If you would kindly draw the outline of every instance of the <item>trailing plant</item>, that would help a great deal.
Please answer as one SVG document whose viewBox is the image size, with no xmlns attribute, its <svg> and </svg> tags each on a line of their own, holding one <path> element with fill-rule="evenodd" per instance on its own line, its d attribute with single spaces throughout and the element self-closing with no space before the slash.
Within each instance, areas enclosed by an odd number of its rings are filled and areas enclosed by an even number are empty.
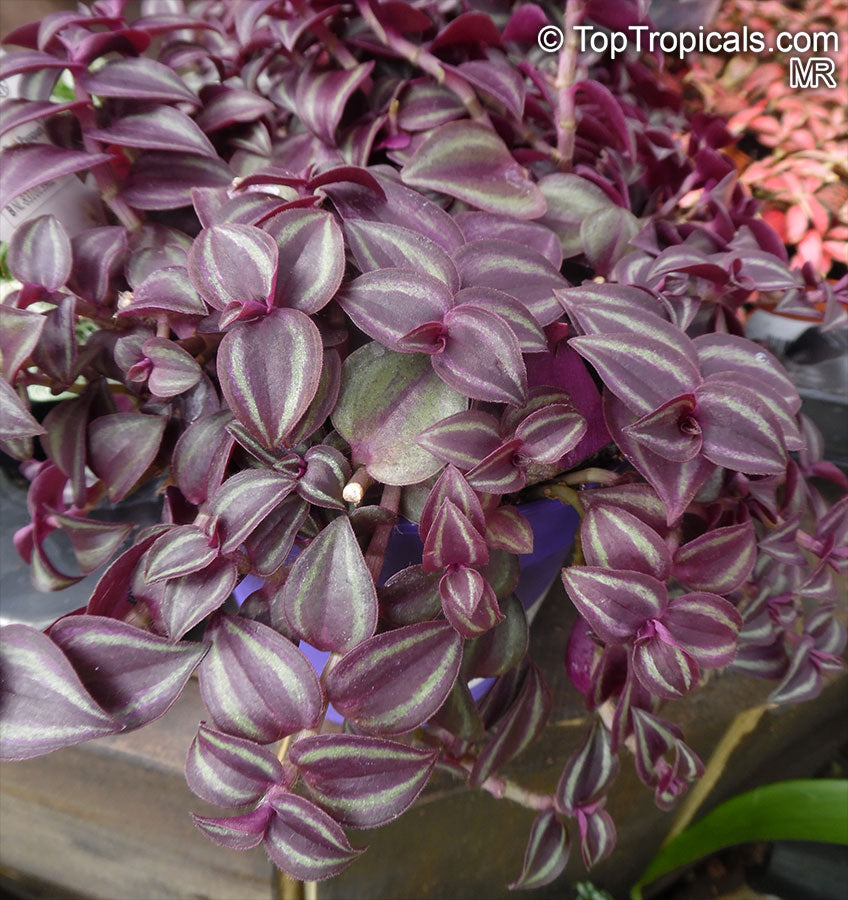
<svg viewBox="0 0 848 900">
<path fill-rule="evenodd" d="M 122 0 L 99 0 L 77 13 L 58 13 L 7 35 L 2 77 L 20 76 L 20 98 L 3 101 L 6 127 L 43 121 L 51 141 L 20 141 L 2 152 L 3 205 L 58 178 L 83 176 L 98 189 L 104 224 L 70 234 L 57 215 L 30 217 L 11 236 L 6 265 L 19 284 L 1 306 L 3 446 L 29 481 L 30 523 L 15 539 L 39 590 L 58 590 L 103 569 L 87 605 L 41 630 L 18 623 L 2 629 L 2 757 L 19 760 L 141 726 L 165 713 L 195 671 L 208 715 L 187 753 L 188 785 L 223 814 L 194 820 L 216 842 L 238 850 L 263 845 L 277 867 L 303 881 L 333 877 L 361 854 L 344 830 L 377 828 L 410 807 L 437 766 L 474 787 L 537 810 L 517 888 L 544 885 L 564 870 L 572 838 L 589 867 L 613 851 L 616 828 L 604 804 L 624 755 L 666 809 L 703 768 L 663 709 L 722 668 L 776 681 L 774 703 L 814 698 L 827 674 L 839 672 L 846 633 L 833 614 L 834 572 L 845 569 L 848 497 L 828 507 L 812 478 L 848 485 L 830 463 L 791 383 L 771 354 L 742 337 L 742 312 L 753 291 L 806 295 L 809 276 L 788 268 L 785 248 L 738 180 L 716 121 L 684 115 L 680 95 L 658 81 L 655 58 L 583 58 L 570 37 L 559 56 L 542 53 L 535 37 L 561 10 L 503 3 L 490 15 L 458 4 L 147 1 L 132 21 Z M 528 622 L 514 586 L 535 538 L 523 502 L 536 497 L 571 504 L 582 516 L 577 550 L 562 579 L 578 614 L 565 662 L 590 711 L 591 726 L 550 793 L 531 792 L 499 772 L 544 729 L 553 698 L 528 649 Z M 109 521 L 107 509 L 147 483 L 158 487 L 162 522 L 140 530 Z M 621 28 L 643 19 L 643 4 L 568 0 L 566 21 Z M 393 572 L 387 560 L 400 516 L 417 523 L 421 561 Z M 32 386 L 70 392 L 38 422 L 27 404 Z M 48 549 L 58 533 L 71 543 L 79 570 L 61 571 Z M 320 674 L 304 653 L 307 644 L 330 655 Z M 63 71 L 74 97 L 49 99 Z M 326 721 L 330 703 L 345 720 L 343 732 Z M 482 697 L 470 684 L 495 679 Z"/>
</svg>

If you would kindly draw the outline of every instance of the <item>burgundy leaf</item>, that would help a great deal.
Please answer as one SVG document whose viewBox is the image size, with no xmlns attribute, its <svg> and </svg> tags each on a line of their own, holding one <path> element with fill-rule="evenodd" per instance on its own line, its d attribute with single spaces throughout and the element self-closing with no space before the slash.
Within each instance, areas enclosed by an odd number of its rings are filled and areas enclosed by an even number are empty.
<svg viewBox="0 0 848 900">
<path fill-rule="evenodd" d="M 529 522 L 519 511 L 516 507 L 508 506 L 500 506 L 487 516 L 485 534 L 487 544 L 493 549 L 499 549 L 511 554 L 528 554 L 533 552 L 534 542 L 533 530 Z"/>
<path fill-rule="evenodd" d="M 317 881 L 332 877 L 348 866 L 363 850 L 353 849 L 336 821 L 308 800 L 293 794 L 287 793 L 274 795 L 271 801 L 274 812 L 267 829 L 264 846 L 273 863 L 289 875 L 301 881 Z"/>
<path fill-rule="evenodd" d="M 3 721 L 0 758 L 8 760 L 33 758 L 67 746 L 120 731 L 123 726 L 112 718 L 89 694 L 66 656 L 47 635 L 27 625 L 13 624 L 0 630 L 0 705 Z"/>
<path fill-rule="evenodd" d="M 0 396 L 2 416 L 0 420 L 0 439 L 5 440 L 23 438 L 45 433 L 45 430 L 30 413 L 16 392 L 4 379 L 0 379 Z"/>
<path fill-rule="evenodd" d="M 742 586 L 752 573 L 757 553 L 754 530 L 750 522 L 738 525 L 716 528 L 680 547 L 674 555 L 674 576 L 692 589 L 698 591 L 707 591 L 717 594 L 728 594 Z"/>
<path fill-rule="evenodd" d="M 205 801 L 226 808 L 237 808 L 260 800 L 267 790 L 276 784 L 284 782 L 285 773 L 282 765 L 274 753 L 252 741 L 232 736 L 215 730 L 202 723 L 189 749 L 186 765 L 186 780 L 191 791 Z"/>
<path fill-rule="evenodd" d="M 56 291 L 64 285 L 71 271 L 71 242 L 62 224 L 53 215 L 45 215 L 24 222 L 16 229 L 9 243 L 7 261 L 9 270 L 14 277 L 25 284 L 39 285 L 49 291 Z"/>
<path fill-rule="evenodd" d="M 148 151 L 138 155 L 120 192 L 121 198 L 133 207 L 144 210 L 168 210 L 190 205 L 192 188 L 205 187 L 228 187 L 233 179 L 233 173 L 217 155 L 212 158 L 207 156 L 170 152 Z"/>
<path fill-rule="evenodd" d="M 590 508 L 584 517 L 581 527 L 581 542 L 585 561 L 589 566 L 637 571 L 663 581 L 667 580 L 671 572 L 672 560 L 669 547 L 655 531 L 625 509 L 610 505 L 600 504 Z"/>
<path fill-rule="evenodd" d="M 507 323 L 492 311 L 469 304 L 463 304 L 452 309 L 443 317 L 446 331 L 444 350 L 432 358 L 432 365 L 439 377 L 455 389 L 474 399 L 523 405 L 527 398 L 527 377 L 518 341 Z"/>
<path fill-rule="evenodd" d="M 553 882 L 564 870 L 568 860 L 570 850 L 568 833 L 564 824 L 559 821 L 552 810 L 545 810 L 537 814 L 532 824 L 524 859 L 524 863 L 520 877 L 509 885 L 509 889 L 533 889 Z"/>
<path fill-rule="evenodd" d="M 479 499 L 457 468 L 449 464 L 432 487 L 419 517 L 419 533 L 425 541 L 435 518 L 444 500 L 450 500 L 481 535 L 486 533 L 486 519 Z"/>
<path fill-rule="evenodd" d="M 519 438 L 506 442 L 470 470 L 466 476 L 473 489 L 486 493 L 502 494 L 521 490 L 524 486 L 526 479 L 524 471 L 516 466 L 517 459 L 522 447 L 522 442 Z"/>
<path fill-rule="evenodd" d="M 526 652 L 529 638 L 527 618 L 523 606 L 515 595 L 511 594 L 501 601 L 500 608 L 504 619 L 485 633 L 466 643 L 464 658 L 464 669 L 475 677 L 493 677 L 504 674 L 519 665 Z"/>
<path fill-rule="evenodd" d="M 54 513 L 53 518 L 68 536 L 82 574 L 89 574 L 108 561 L 114 553 L 122 544 L 132 528 L 132 524 L 107 522 L 69 516 L 59 513 Z"/>
<path fill-rule="evenodd" d="M 702 450 L 702 436 L 700 424 L 693 414 L 696 407 L 696 398 L 694 394 L 683 394 L 668 401 L 653 411 L 636 420 L 633 424 L 626 427 L 625 431 L 631 438 L 653 453 L 671 461 L 686 462 L 696 457 Z"/>
<path fill-rule="evenodd" d="M 520 121 L 524 113 L 525 90 L 524 81 L 520 73 L 508 62 L 504 56 L 496 51 L 490 51 L 489 60 L 474 60 L 459 64 L 458 71 L 485 97 L 490 97 L 510 115 Z"/>
<path fill-rule="evenodd" d="M 284 599 L 285 616 L 290 626 L 297 635 L 319 649 L 344 654 L 372 636 L 376 630 L 378 607 L 374 584 L 347 517 L 341 516 L 332 521 L 300 555 L 294 564 L 286 584 Z"/>
<path fill-rule="evenodd" d="M 126 147 L 150 150 L 196 154 L 216 159 L 218 154 L 204 133 L 187 115 L 170 106 L 158 106 L 151 109 L 130 114 L 114 121 L 106 128 L 88 130 L 88 136 L 104 142 Z"/>
<path fill-rule="evenodd" d="M 462 102 L 453 91 L 441 85 L 423 79 L 410 81 L 399 98 L 397 117 L 397 126 L 405 132 L 429 132 L 441 125 L 465 117 L 466 110 Z"/>
<path fill-rule="evenodd" d="M 605 809 L 600 808 L 593 811 L 579 809 L 577 813 L 578 824 L 581 840 L 581 854 L 586 867 L 590 868 L 608 856 L 615 847 L 617 835 L 614 823 L 611 816 Z"/>
<path fill-rule="evenodd" d="M 126 229 L 120 226 L 105 226 L 87 229 L 72 238 L 73 258 L 73 266 L 69 284 L 74 293 L 94 303 L 101 304 L 107 301 L 115 288 L 115 281 L 122 272 L 128 246 Z"/>
<path fill-rule="evenodd" d="M 619 767 L 618 757 L 612 751 L 609 732 L 599 722 L 595 722 L 579 748 L 571 755 L 564 768 L 557 787 L 556 796 L 556 809 L 572 816 L 577 808 L 591 805 L 596 802 L 605 794 L 616 777 Z"/>
<path fill-rule="evenodd" d="M 719 668 L 729 665 L 735 657 L 737 645 L 737 637 L 742 625 L 742 618 L 734 606 L 726 600 L 712 593 L 699 592 L 686 594 L 671 600 L 662 620 L 678 646 L 705 668 Z"/>
<path fill-rule="evenodd" d="M 345 827 L 370 828 L 382 825 L 396 818 L 412 804 L 427 782 L 435 763 L 437 751 L 419 749 L 386 739 L 348 734 L 326 734 L 299 740 L 291 748 L 288 758 L 299 770 L 315 802 Z"/>
<path fill-rule="evenodd" d="M 238 577 L 238 570 L 234 563 L 224 559 L 217 559 L 199 571 L 169 579 L 164 587 L 164 596 L 159 604 L 158 615 L 169 637 L 175 641 L 180 639 L 191 629 L 224 604 L 235 587 Z"/>
<path fill-rule="evenodd" d="M 314 397 L 299 421 L 288 437 L 292 446 L 296 446 L 308 438 L 324 424 L 336 405 L 340 389 L 341 375 L 341 363 L 338 351 L 331 349 L 325 349 L 319 382 Z"/>
<path fill-rule="evenodd" d="M 273 449 L 284 444 L 287 435 L 307 409 L 318 388 L 322 353 L 320 333 L 312 321 L 299 310 L 285 309 L 273 311 L 257 322 L 240 324 L 227 333 L 219 347 L 217 361 L 218 374 L 224 396 L 235 415 L 266 448 Z"/>
<path fill-rule="evenodd" d="M 426 572 L 421 565 L 412 565 L 403 569 L 391 577 L 378 590 L 381 617 L 393 625 L 409 625 L 436 618 L 441 609 L 441 601 L 439 593 L 439 584 L 441 572 Z"/>
<path fill-rule="evenodd" d="M 506 240 L 485 239 L 477 240 L 467 244 L 454 254 L 454 261 L 459 272 L 463 288 L 493 288 L 505 293 L 521 302 L 540 325 L 545 326 L 557 320 L 561 315 L 562 309 L 554 294 L 554 290 L 566 287 L 567 283 L 549 260 L 532 248 Z"/>
<path fill-rule="evenodd" d="M 351 475 L 350 466 L 343 454 L 334 448 L 326 445 L 317 445 L 309 448 L 304 456 L 306 470 L 298 482 L 296 489 L 299 495 L 312 504 L 326 508 L 342 510 L 346 509 L 346 504 L 343 498 L 343 489 Z"/>
<path fill-rule="evenodd" d="M 157 454 L 166 424 L 165 417 L 126 412 L 107 415 L 93 420 L 88 427 L 88 454 L 89 464 L 97 476 L 105 483 L 109 499 L 114 503 L 122 499 L 130 492 L 152 463 Z"/>
<path fill-rule="evenodd" d="M 122 621 L 93 615 L 72 615 L 60 619 L 49 628 L 49 636 L 63 651 L 98 704 L 126 729 L 137 728 L 163 715 L 175 701 L 207 650 L 204 644 L 176 644 Z"/>
<path fill-rule="evenodd" d="M 85 72 L 80 77 L 80 85 L 87 92 L 98 96 L 165 103 L 186 102 L 196 106 L 199 102 L 197 97 L 185 84 L 182 78 L 171 68 L 152 59 L 140 57 L 111 60 L 95 72 Z"/>
<path fill-rule="evenodd" d="M 314 727 L 320 720 L 323 706 L 323 698 L 317 675 L 306 657 L 289 641 L 270 628 L 257 622 L 218 613 L 210 620 L 209 633 L 213 643 L 199 670 L 201 696 L 219 730 L 266 744 L 302 729 Z"/>
<path fill-rule="evenodd" d="M 145 581 L 151 583 L 192 573 L 204 568 L 218 555 L 217 547 L 211 543 L 200 527 L 192 525 L 175 526 L 156 539 L 147 556 L 144 575 Z"/>
<path fill-rule="evenodd" d="M 405 184 L 420 189 L 435 189 L 489 212 L 502 213 L 520 219 L 533 219 L 545 214 L 546 204 L 540 191 L 514 159 L 506 146 L 493 130 L 468 120 L 459 122 L 449 122 L 429 133 L 402 170 L 401 177 Z"/>
<path fill-rule="evenodd" d="M 700 679 L 700 670 L 696 661 L 677 645 L 668 642 L 658 635 L 655 626 L 647 629 L 649 634 L 638 639 L 633 650 L 633 670 L 641 685 L 653 695 L 666 700 L 678 699 L 695 687 Z"/>
<path fill-rule="evenodd" d="M 0 304 L 0 370 L 3 379 L 11 385 L 14 381 L 18 371 L 27 360 L 38 344 L 45 322 L 44 316 L 33 312 Z"/>
<path fill-rule="evenodd" d="M 174 449 L 171 466 L 173 477 L 184 496 L 191 502 L 199 505 L 217 490 L 221 483 L 233 444 L 233 438 L 225 427 L 233 418 L 227 409 L 200 417 L 183 432 Z"/>
<path fill-rule="evenodd" d="M 70 385 L 75 379 L 79 357 L 75 326 L 76 298 L 71 295 L 53 295 L 57 306 L 44 315 L 45 322 L 38 345 L 33 350 L 33 360 L 42 371 L 61 385 Z"/>
<path fill-rule="evenodd" d="M 665 585 L 653 577 L 637 571 L 612 570 L 601 567 L 581 566 L 573 566 L 563 570 L 562 577 L 567 593 L 581 614 L 598 637 L 606 643 L 620 643 L 634 637 L 642 625 L 648 620 L 662 616 L 668 603 Z"/>
<path fill-rule="evenodd" d="M 275 106 L 271 101 L 251 91 L 229 87 L 224 85 L 208 85 L 202 91 L 203 106 L 195 118 L 196 125 L 208 134 L 236 124 L 251 122 L 275 112 Z"/>
<path fill-rule="evenodd" d="M 441 578 L 439 586 L 442 609 L 447 620 L 462 637 L 468 639 L 474 638 L 487 632 L 503 620 L 503 615 L 498 604 L 495 592 L 483 576 L 475 569 L 460 566 L 451 569 Z"/>
<path fill-rule="evenodd" d="M 348 100 L 369 76 L 374 66 L 374 62 L 370 61 L 348 69 L 328 71 L 317 73 L 310 68 L 305 69 L 299 77 L 296 90 L 295 103 L 299 117 L 305 126 L 326 144 L 335 145 L 335 133 Z"/>
<path fill-rule="evenodd" d="M 586 420 L 567 406 L 560 404 L 551 404 L 532 413 L 521 421 L 515 431 L 515 438 L 522 441 L 521 455 L 537 463 L 546 464 L 556 463 L 578 444 L 587 431 Z"/>
<path fill-rule="evenodd" d="M 407 626 L 372 637 L 349 652 L 326 676 L 326 687 L 330 700 L 343 716 L 352 720 L 365 731 L 388 735 L 401 734 L 412 730 L 423 723 L 441 706 L 451 689 L 459 671 L 462 640 L 447 622 L 427 622 Z"/>
<path fill-rule="evenodd" d="M 276 241 L 279 258 L 279 273 L 276 286 L 274 305 L 296 308 L 311 315 L 323 308 L 332 299 L 339 287 L 344 273 L 344 243 L 342 233 L 333 216 L 324 211 L 291 209 L 274 216 L 264 228 Z"/>
<path fill-rule="evenodd" d="M 520 692 L 505 714 L 492 729 L 492 736 L 480 752 L 474 764 L 469 783 L 478 787 L 495 771 L 519 754 L 541 733 L 549 716 L 552 700 L 549 690 L 536 666 L 530 663 L 523 680 Z"/>
<path fill-rule="evenodd" d="M 220 552 L 224 554 L 234 551 L 293 489 L 295 483 L 291 477 L 272 470 L 248 469 L 239 472 L 226 480 L 214 495 L 209 506 L 209 513 L 218 518 L 217 527 L 221 541 Z"/>
<path fill-rule="evenodd" d="M 247 850 L 258 846 L 262 841 L 272 815 L 271 807 L 264 804 L 249 812 L 230 817 L 209 817 L 191 814 L 194 824 L 215 843 L 233 850 Z"/>
<path fill-rule="evenodd" d="M 423 565 L 426 570 L 432 571 L 450 566 L 459 565 L 463 566 L 483 564 L 488 561 L 489 555 L 485 540 L 481 534 L 459 508 L 450 499 L 445 499 L 436 512 L 425 539 L 423 553 Z"/>
<path fill-rule="evenodd" d="M 535 353 L 547 350 L 548 344 L 541 326 L 522 303 L 507 294 L 490 287 L 465 288 L 457 292 L 454 298 L 454 305 L 468 304 L 474 307 L 480 307 L 500 317 L 508 326 L 518 341 L 522 353 Z"/>
<path fill-rule="evenodd" d="M 498 449 L 502 442 L 498 427 L 498 421 L 491 414 L 475 410 L 455 414 L 440 421 L 418 434 L 416 442 L 440 458 L 466 471 Z"/>
<path fill-rule="evenodd" d="M 604 190 L 588 179 L 572 173 L 564 174 L 557 173 L 545 176 L 540 180 L 539 187 L 547 203 L 547 210 L 542 221 L 559 236 L 564 257 L 570 258 L 583 252 L 583 242 L 581 236 L 581 225 L 591 214 L 614 205 Z"/>
<path fill-rule="evenodd" d="M 415 444 L 420 432 L 467 407 L 467 399 L 445 385 L 435 374 L 426 356 L 390 352 L 376 342 L 370 342 L 346 358 L 342 371 L 341 393 L 332 415 L 332 424 L 351 446 L 353 466 L 365 465 L 370 476 L 385 484 L 415 484 L 436 473 L 442 465 L 438 458 Z"/>
</svg>

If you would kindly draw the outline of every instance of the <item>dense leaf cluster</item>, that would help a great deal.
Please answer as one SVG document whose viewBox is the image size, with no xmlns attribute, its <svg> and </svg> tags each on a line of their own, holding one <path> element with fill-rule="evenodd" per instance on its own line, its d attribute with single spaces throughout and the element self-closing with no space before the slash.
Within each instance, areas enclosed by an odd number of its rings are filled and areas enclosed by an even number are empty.
<svg viewBox="0 0 848 900">
<path fill-rule="evenodd" d="M 500 2 L 490 15 L 452 3 L 143 0 L 141 19 L 127 19 L 124 0 L 98 0 L 78 13 L 57 13 L 8 35 L 1 77 L 20 76 L 20 98 L 3 101 L 4 129 L 44 121 L 51 141 L 14 143 L 2 153 L 3 204 L 52 180 L 84 173 L 98 187 L 104 224 L 71 232 L 52 214 L 26 220 L 13 234 L 6 264 L 21 286 L 0 305 L 2 444 L 29 480 L 30 523 L 15 540 L 38 588 L 56 591 L 105 566 L 87 606 L 40 631 L 20 624 L 2 630 L 2 756 L 16 760 L 140 726 L 165 713 L 195 669 L 208 714 L 188 752 L 187 779 L 195 794 L 233 814 L 195 819 L 212 840 L 239 850 L 262 844 L 278 867 L 303 881 L 332 877 L 358 856 L 343 828 L 374 828 L 400 815 L 416 798 L 437 765 L 492 793 L 538 809 L 518 887 L 545 885 L 565 868 L 571 819 L 587 866 L 612 852 L 616 828 L 603 803 L 626 752 L 664 809 L 702 772 L 702 763 L 661 707 L 698 687 L 704 671 L 728 667 L 778 681 L 774 701 L 809 699 L 838 667 L 846 636 L 831 613 L 835 571 L 847 565 L 848 499 L 828 508 L 810 477 L 848 484 L 821 456 L 821 438 L 799 412 L 799 396 L 773 356 L 742 337 L 742 308 L 758 292 L 797 298 L 811 288 L 737 181 L 721 122 L 686 116 L 651 58 L 578 59 L 568 44 L 559 61 L 535 46 L 548 11 Z M 550 795 L 531 793 L 497 774 L 544 729 L 553 698 L 528 654 L 528 618 L 515 593 L 521 556 L 534 551 L 534 530 L 520 505 L 528 489 L 579 509 L 581 557 L 562 576 L 578 614 L 566 661 L 594 722 Z M 148 482 L 162 494 L 161 523 L 135 532 L 97 514 Z M 570 2 L 571 17 L 622 28 L 644 18 L 643 2 Z M 418 525 L 421 561 L 394 571 L 385 564 L 400 514 Z M 71 392 L 37 422 L 26 401 L 33 384 Z M 62 572 L 50 557 L 47 538 L 58 529 L 71 541 L 79 571 Z M 240 608 L 230 597 L 247 575 L 261 578 Z M 331 655 L 320 677 L 304 652 L 305 644 Z M 330 703 L 345 720 L 344 731 L 322 728 Z M 63 71 L 74 98 L 50 99 Z M 495 680 L 483 695 L 470 690 L 482 678 Z M 842 311 L 831 289 L 831 322 Z"/>
</svg>

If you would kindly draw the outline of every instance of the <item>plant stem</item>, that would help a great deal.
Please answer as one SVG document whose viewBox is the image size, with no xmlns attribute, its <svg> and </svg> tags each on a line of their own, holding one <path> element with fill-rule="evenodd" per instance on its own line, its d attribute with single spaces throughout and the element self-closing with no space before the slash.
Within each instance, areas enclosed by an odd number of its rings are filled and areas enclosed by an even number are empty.
<svg viewBox="0 0 848 900">
<path fill-rule="evenodd" d="M 365 562 L 376 585 L 382 570 L 388 544 L 394 525 L 390 524 L 381 524 L 375 529 L 368 547 L 365 557 Z M 401 492 L 401 487 L 385 484 L 380 505 L 382 509 L 387 509 L 396 514 L 399 507 Z"/>
<path fill-rule="evenodd" d="M 343 499 L 357 506 L 361 503 L 365 493 L 370 485 L 374 483 L 374 479 L 367 473 L 365 466 L 359 466 L 355 472 L 343 489 Z"/>
<path fill-rule="evenodd" d="M 552 809 L 554 805 L 554 797 L 550 794 L 545 794 L 529 790 L 506 778 L 493 775 L 488 778 L 480 785 L 480 789 L 484 790 L 497 799 L 508 799 L 526 808 L 538 810 Z M 437 765 L 441 770 L 449 772 L 456 777 L 468 777 L 471 772 L 471 764 L 440 760 Z"/>
<path fill-rule="evenodd" d="M 565 35 L 564 44 L 559 56 L 557 76 L 555 83 L 558 99 L 556 114 L 557 148 L 560 159 L 560 168 L 564 171 L 570 170 L 572 166 L 576 128 L 574 83 L 578 56 L 578 37 L 575 28 L 581 22 L 584 12 L 585 0 L 567 0 L 565 9 L 564 22 Z"/>
<path fill-rule="evenodd" d="M 561 478 L 561 483 L 565 485 L 575 485 L 591 483 L 598 483 L 604 485 L 611 485 L 616 483 L 622 478 L 620 474 L 608 470 L 594 467 L 584 469 L 569 473 Z"/>
<path fill-rule="evenodd" d="M 572 488 L 562 484 L 548 484 L 542 488 L 542 494 L 549 499 L 556 499 L 566 505 L 572 506 L 578 513 L 582 519 L 584 511 L 577 492 Z"/>
</svg>

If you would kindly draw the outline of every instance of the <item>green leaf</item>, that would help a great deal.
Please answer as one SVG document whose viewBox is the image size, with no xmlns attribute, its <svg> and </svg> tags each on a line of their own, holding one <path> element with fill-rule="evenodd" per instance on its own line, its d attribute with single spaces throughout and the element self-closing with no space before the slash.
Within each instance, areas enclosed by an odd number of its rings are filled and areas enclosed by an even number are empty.
<svg viewBox="0 0 848 900">
<path fill-rule="evenodd" d="M 784 840 L 821 842 L 848 845 L 848 780 L 825 779 L 787 781 L 761 787 L 728 800 L 676 837 L 660 851 L 631 890 L 631 900 L 641 900 L 643 887 L 665 874 L 724 848 L 747 842 Z"/>
</svg>

